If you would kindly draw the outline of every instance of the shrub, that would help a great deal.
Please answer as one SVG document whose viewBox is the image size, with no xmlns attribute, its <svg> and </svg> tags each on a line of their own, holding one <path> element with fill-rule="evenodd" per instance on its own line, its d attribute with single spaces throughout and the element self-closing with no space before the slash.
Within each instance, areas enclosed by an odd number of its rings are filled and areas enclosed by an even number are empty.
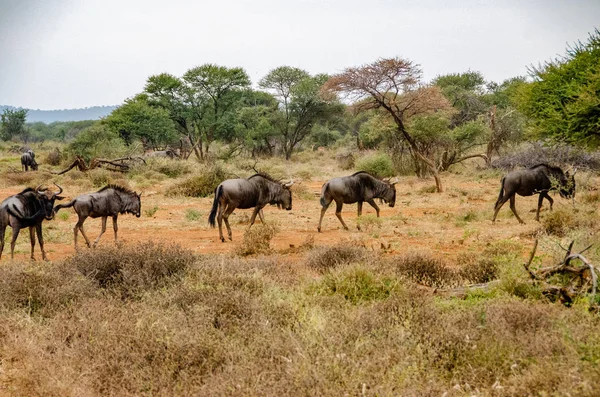
<svg viewBox="0 0 600 397">
<path fill-rule="evenodd" d="M 460 270 L 459 274 L 463 279 L 468 281 L 471 283 L 486 283 L 491 281 L 497 279 L 499 271 L 497 263 L 491 259 L 482 257 L 474 260 L 467 258 L 466 262 Z"/>
<path fill-rule="evenodd" d="M 200 219 L 201 217 L 201 213 L 198 211 L 194 209 L 186 209 L 185 216 L 186 220 L 191 221 L 196 221 Z"/>
<path fill-rule="evenodd" d="M 167 196 L 175 196 L 179 195 L 189 197 L 206 197 L 212 195 L 217 186 L 224 180 L 230 177 L 220 165 L 213 165 L 202 170 L 199 174 L 192 176 L 185 180 L 170 187 L 167 191 Z"/>
<path fill-rule="evenodd" d="M 155 171 L 172 178 L 175 178 L 184 175 L 189 174 L 191 171 L 190 163 L 186 161 L 182 160 L 177 160 L 166 158 L 150 158 L 146 160 L 147 165 L 147 169 Z"/>
<path fill-rule="evenodd" d="M 548 233 L 559 237 L 563 237 L 570 229 L 576 225 L 576 221 L 574 216 L 572 212 L 561 208 L 554 211 L 548 213 L 542 220 L 542 226 L 544 230 Z"/>
<path fill-rule="evenodd" d="M 70 266 L 44 264 L 40 266 L 33 267 L 29 264 L 19 263 L 12 263 L 8 266 L 0 266 L 0 307 L 9 310 L 21 310 L 30 315 L 39 315 L 43 317 L 48 317 L 83 298 L 94 294 L 93 288 L 87 280 L 80 275 L 74 267 Z"/>
<path fill-rule="evenodd" d="M 105 169 L 98 168 L 88 171 L 88 176 L 90 181 L 94 187 L 103 187 L 108 184 L 113 183 L 114 178 L 114 174 L 110 171 Z"/>
<path fill-rule="evenodd" d="M 404 256 L 396 258 L 392 260 L 392 266 L 398 274 L 416 283 L 436 288 L 456 286 L 460 281 L 460 276 L 453 270 L 447 267 L 443 261 L 428 254 L 420 253 L 410 253 Z"/>
<path fill-rule="evenodd" d="M 372 154 L 364 157 L 360 159 L 356 162 L 356 169 L 368 172 L 377 177 L 382 178 L 387 177 L 391 177 L 395 174 L 392 160 L 387 154 L 383 153 L 376 154 Z"/>
<path fill-rule="evenodd" d="M 50 151 L 47 155 L 44 162 L 49 165 L 53 166 L 57 166 L 61 163 L 62 157 L 60 151 L 57 149 Z"/>
<path fill-rule="evenodd" d="M 235 252 L 238 255 L 244 256 L 256 254 L 264 254 L 270 252 L 270 240 L 279 232 L 276 226 L 264 224 L 266 225 L 257 225 L 248 229 L 244 234 L 242 243 L 236 247 Z"/>
<path fill-rule="evenodd" d="M 153 217 L 160 207 L 156 206 L 156 205 L 151 208 L 149 208 L 144 211 L 144 214 L 148 217 Z"/>
<path fill-rule="evenodd" d="M 335 157 L 339 167 L 344 170 L 349 170 L 355 167 L 355 158 L 353 154 L 352 153 L 348 153 L 346 154 L 341 154 Z"/>
<path fill-rule="evenodd" d="M 191 252 L 176 245 L 165 245 L 161 243 L 146 242 L 138 245 L 129 245 L 118 247 L 104 247 L 91 250 L 82 250 L 66 260 L 66 264 L 72 264 L 84 275 L 94 281 L 102 288 L 117 292 L 123 297 L 129 297 L 148 289 L 159 288 L 167 284 L 173 277 L 182 275 L 189 266 L 195 261 L 195 257 Z"/>
<path fill-rule="evenodd" d="M 367 258 L 367 253 L 365 248 L 341 243 L 333 246 L 315 248 L 309 252 L 306 260 L 309 267 L 320 272 L 326 272 L 339 266 L 359 262 Z"/>
<path fill-rule="evenodd" d="M 387 277 L 380 277 L 374 274 L 370 271 L 359 267 L 354 267 L 338 272 L 331 272 L 327 274 L 315 285 L 308 289 L 311 292 L 315 292 L 319 295 L 337 295 L 341 296 L 347 301 L 353 304 L 357 304 L 377 300 L 382 300 L 388 298 L 391 294 L 399 285 L 398 281 Z"/>
</svg>

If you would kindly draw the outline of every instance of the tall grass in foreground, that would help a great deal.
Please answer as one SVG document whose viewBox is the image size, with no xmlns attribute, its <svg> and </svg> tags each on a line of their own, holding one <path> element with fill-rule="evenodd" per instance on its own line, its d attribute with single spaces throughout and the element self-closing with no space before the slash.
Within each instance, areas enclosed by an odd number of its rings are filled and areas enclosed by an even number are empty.
<svg viewBox="0 0 600 397">
<path fill-rule="evenodd" d="M 520 299 L 501 289 L 487 294 L 470 294 L 463 300 L 438 298 L 413 286 L 407 271 L 430 260 L 427 280 L 446 280 L 448 268 L 428 257 L 406 256 L 387 261 L 372 257 L 357 247 L 351 250 L 316 248 L 307 255 L 314 267 L 297 273 L 298 264 L 291 264 L 278 255 L 258 259 L 216 255 L 195 256 L 176 246 L 146 244 L 84 251 L 59 263 L 0 263 L 0 387 L 16 395 L 445 395 L 568 395 L 591 396 L 599 394 L 600 318 L 579 305 L 569 308 L 534 299 Z M 324 266 L 325 261 L 343 258 L 336 266 Z"/>
</svg>

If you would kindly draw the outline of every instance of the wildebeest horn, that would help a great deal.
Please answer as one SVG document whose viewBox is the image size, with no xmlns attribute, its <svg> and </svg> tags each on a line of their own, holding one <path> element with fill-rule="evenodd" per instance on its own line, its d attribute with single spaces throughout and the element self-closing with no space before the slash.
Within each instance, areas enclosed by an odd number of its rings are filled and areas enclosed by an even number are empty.
<svg viewBox="0 0 600 397">
<path fill-rule="evenodd" d="M 294 184 L 294 180 L 292 178 L 289 183 L 284 184 L 284 186 L 289 188 L 290 187 Z"/>
<path fill-rule="evenodd" d="M 58 187 L 59 189 L 59 191 L 53 194 L 57 195 L 61 194 L 63 192 L 63 188 L 54 182 L 54 185 Z"/>
<path fill-rule="evenodd" d="M 35 189 L 38 193 L 43 194 L 44 190 L 40 190 L 42 189 L 42 185 L 40 185 L 42 184 L 38 185 Z"/>
</svg>

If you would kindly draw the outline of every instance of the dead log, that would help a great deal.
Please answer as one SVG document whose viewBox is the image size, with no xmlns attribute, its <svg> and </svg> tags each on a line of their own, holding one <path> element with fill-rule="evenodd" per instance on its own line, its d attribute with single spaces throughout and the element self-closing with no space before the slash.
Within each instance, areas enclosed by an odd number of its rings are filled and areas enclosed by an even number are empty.
<svg viewBox="0 0 600 397">
<path fill-rule="evenodd" d="M 136 156 L 135 157 L 129 156 L 110 160 L 93 158 L 88 165 L 81 156 L 76 156 L 75 160 L 69 167 L 62 171 L 58 172 L 51 172 L 54 174 L 61 175 L 71 170 L 76 167 L 80 171 L 85 172 L 97 168 L 103 168 L 115 172 L 128 172 L 132 166 L 126 162 L 131 162 L 140 161 L 146 164 L 146 162 L 143 158 Z"/>
</svg>

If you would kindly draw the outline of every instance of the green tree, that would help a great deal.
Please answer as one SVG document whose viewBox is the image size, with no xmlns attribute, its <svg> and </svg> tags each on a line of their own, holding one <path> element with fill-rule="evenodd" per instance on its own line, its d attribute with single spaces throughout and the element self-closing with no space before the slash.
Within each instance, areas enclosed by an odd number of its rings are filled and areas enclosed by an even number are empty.
<svg viewBox="0 0 600 397">
<path fill-rule="evenodd" d="M 562 57 L 546 62 L 542 65 L 530 68 L 531 83 L 522 85 L 518 97 L 518 107 L 524 114 L 532 119 L 535 133 L 539 136 L 574 144 L 587 145 L 597 147 L 600 143 L 600 30 L 596 29 L 584 43 L 579 42 L 567 49 L 566 54 Z"/>
<path fill-rule="evenodd" d="M 168 110 L 158 107 L 153 107 L 148 104 L 148 97 L 145 93 L 130 99 L 126 100 L 124 104 L 113 111 L 104 121 L 107 126 L 114 132 L 118 133 L 127 144 L 131 144 L 133 140 L 138 139 L 142 141 L 145 147 L 153 149 L 175 143 L 178 135 L 173 122 L 170 117 Z"/>
<path fill-rule="evenodd" d="M 9 140 L 15 138 L 19 138 L 26 142 L 28 138 L 28 131 L 25 125 L 28 111 L 25 109 L 17 109 L 13 110 L 6 108 L 0 116 L 0 135 L 3 140 Z"/>
<path fill-rule="evenodd" d="M 247 90 L 243 96 L 240 105 L 237 110 L 235 131 L 237 139 L 243 147 L 249 151 L 252 157 L 259 155 L 267 155 L 272 156 L 275 145 L 275 141 L 277 132 L 273 126 L 272 121 L 276 116 L 278 112 L 278 102 L 273 96 L 265 92 L 251 90 Z"/>
<path fill-rule="evenodd" d="M 232 68 L 211 64 L 207 64 L 190 69 L 184 74 L 183 79 L 187 84 L 195 102 L 204 107 L 198 115 L 198 125 L 202 130 L 205 140 L 205 152 L 208 152 L 210 144 L 217 138 L 231 139 L 234 133 L 236 108 L 245 89 L 250 86 L 250 79 L 243 68 L 236 67 Z"/>
<path fill-rule="evenodd" d="M 343 108 L 334 102 L 325 101 L 320 95 L 320 88 L 327 79 L 326 75 L 311 76 L 308 72 L 297 68 L 286 66 L 281 66 L 269 72 L 259 83 L 260 87 L 272 93 L 279 102 L 280 111 L 275 116 L 272 122 L 279 136 L 283 153 L 286 159 L 290 159 L 292 154 L 301 142 L 311 134 L 312 129 L 317 123 L 325 121 L 332 116 L 342 112 Z"/>
</svg>

